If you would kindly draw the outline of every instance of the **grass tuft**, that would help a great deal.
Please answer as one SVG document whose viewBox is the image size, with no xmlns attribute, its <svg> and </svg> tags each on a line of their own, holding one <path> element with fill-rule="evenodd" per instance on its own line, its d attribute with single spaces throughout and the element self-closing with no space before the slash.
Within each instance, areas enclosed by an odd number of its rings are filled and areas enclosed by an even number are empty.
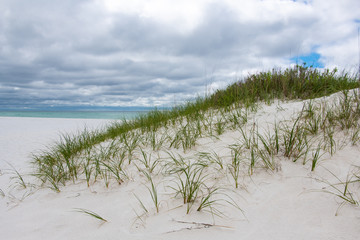
<svg viewBox="0 0 360 240">
<path fill-rule="evenodd" d="M 74 210 L 77 212 L 83 213 L 87 215 L 97 219 L 103 222 L 108 222 L 107 220 L 102 217 L 98 214 L 92 211 L 86 209 L 80 208 L 75 208 Z"/>
</svg>

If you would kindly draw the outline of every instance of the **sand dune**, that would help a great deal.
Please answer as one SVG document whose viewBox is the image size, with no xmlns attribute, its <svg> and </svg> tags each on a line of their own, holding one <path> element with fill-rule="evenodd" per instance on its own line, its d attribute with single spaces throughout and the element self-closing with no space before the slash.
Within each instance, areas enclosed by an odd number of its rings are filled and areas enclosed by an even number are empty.
<svg viewBox="0 0 360 240">
<path fill-rule="evenodd" d="M 0 199 L 0 230 L 2 239 L 208 239 L 360 239 L 360 212 L 357 206 L 344 203 L 342 199 L 325 191 L 333 191 L 329 184 L 335 184 L 346 179 L 360 164 L 360 150 L 358 145 L 353 146 L 345 133 L 336 134 L 337 149 L 334 155 L 324 151 L 314 171 L 311 171 L 311 161 L 303 165 L 301 161 L 294 162 L 284 157 L 275 157 L 276 164 L 273 170 L 258 168 L 253 175 L 248 174 L 248 169 L 241 171 L 238 188 L 234 188 L 234 181 L 226 169 L 207 172 L 207 183 L 221 186 L 223 195 L 219 194 L 218 198 L 226 200 L 228 195 L 238 205 L 240 209 L 222 201 L 212 207 L 222 213 L 221 217 L 212 214 L 208 211 L 197 211 L 194 207 L 187 215 L 185 206 L 181 200 L 169 195 L 172 190 L 169 186 L 174 186 L 171 176 L 156 175 L 153 179 L 156 184 L 159 195 L 159 212 L 157 213 L 148 190 L 149 182 L 134 168 L 129 170 L 129 179 L 120 185 L 111 180 L 107 189 L 101 180 L 87 187 L 86 180 L 69 183 L 58 193 L 46 187 L 39 187 L 40 182 L 28 174 L 33 172 L 30 163 L 32 153 L 44 148 L 58 138 L 59 132 L 75 132 L 85 126 L 91 127 L 101 127 L 109 122 L 105 120 L 45 119 L 25 118 L 0 118 L 1 135 L 0 140 L 0 188 L 2 192 Z M 165 150 L 193 159 L 201 152 L 217 152 L 225 162 L 230 162 L 231 150 L 227 147 L 239 142 L 242 134 L 236 129 L 226 131 L 217 137 L 204 137 L 199 139 L 195 147 L 185 153 L 180 149 L 164 149 L 158 154 L 162 158 L 169 158 Z M 298 101 L 278 102 L 271 105 L 261 105 L 258 111 L 249 115 L 247 130 L 255 123 L 263 133 L 273 127 L 275 122 L 294 121 L 294 115 L 302 109 L 304 102 Z M 17 184 L 16 174 L 9 164 L 22 174 L 28 186 L 24 189 Z M 95 212 L 108 221 L 104 222 L 77 210 L 83 209 Z M 319 102 L 334 102 L 340 95 L 334 95 L 330 97 L 318 99 Z M 135 195 L 139 198 L 149 211 L 146 215 Z M 359 188 L 353 191 L 354 199 L 359 199 Z M 152 153 L 151 148 L 145 148 L 145 153 Z"/>
</svg>

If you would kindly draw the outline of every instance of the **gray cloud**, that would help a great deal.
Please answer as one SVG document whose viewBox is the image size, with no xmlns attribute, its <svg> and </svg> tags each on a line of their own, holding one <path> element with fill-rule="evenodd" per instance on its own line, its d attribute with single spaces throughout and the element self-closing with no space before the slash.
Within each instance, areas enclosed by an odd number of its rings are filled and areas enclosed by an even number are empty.
<svg viewBox="0 0 360 240">
<path fill-rule="evenodd" d="M 351 48 L 344 46 L 343 41 L 354 39 L 354 30 L 358 24 L 355 12 L 360 9 L 359 2 L 347 0 L 344 4 L 331 1 L 336 9 L 324 9 L 317 1 L 305 2 L 281 1 L 273 3 L 282 6 L 274 11 L 262 1 L 256 1 L 256 8 L 252 8 L 240 10 L 220 1 L 212 1 L 203 7 L 199 21 L 188 31 L 180 31 L 177 25 L 134 12 L 115 11 L 110 13 L 99 1 L 55 1 L 37 0 L 31 1 L 3 0 L 0 9 L 0 108 L 54 105 L 108 105 L 131 106 L 139 105 L 148 106 L 163 104 L 168 105 L 203 93 L 208 86 L 223 86 L 242 74 L 256 70 L 264 70 L 277 66 L 289 66 L 291 57 L 308 53 L 317 49 L 322 56 L 322 61 L 328 66 L 338 65 L 343 66 L 356 59 Z M 346 59 L 337 58 L 339 51 L 350 57 Z M 251 12 L 250 16 L 244 15 L 244 11 Z M 344 18 L 342 14 L 347 14 L 348 18 Z M 328 49 L 341 49 L 336 51 Z"/>
</svg>

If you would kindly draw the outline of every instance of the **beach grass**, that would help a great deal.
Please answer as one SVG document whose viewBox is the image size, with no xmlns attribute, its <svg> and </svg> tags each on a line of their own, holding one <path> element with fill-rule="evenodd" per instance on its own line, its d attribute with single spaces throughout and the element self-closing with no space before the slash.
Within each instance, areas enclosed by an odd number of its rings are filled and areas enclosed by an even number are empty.
<svg viewBox="0 0 360 240">
<path fill-rule="evenodd" d="M 11 177 L 12 180 L 16 180 L 15 181 L 16 186 L 21 186 L 19 187 L 26 189 L 28 185 L 25 181 L 23 175 L 19 173 L 19 172 L 14 166 L 9 163 L 8 164 L 11 168 L 11 170 L 14 175 L 14 176 Z"/>
<path fill-rule="evenodd" d="M 86 209 L 80 208 L 75 208 L 74 210 L 77 212 L 82 213 L 88 216 L 90 216 L 94 218 L 103 222 L 107 222 L 107 220 L 103 218 L 103 217 L 96 213 L 92 211 Z"/>
</svg>

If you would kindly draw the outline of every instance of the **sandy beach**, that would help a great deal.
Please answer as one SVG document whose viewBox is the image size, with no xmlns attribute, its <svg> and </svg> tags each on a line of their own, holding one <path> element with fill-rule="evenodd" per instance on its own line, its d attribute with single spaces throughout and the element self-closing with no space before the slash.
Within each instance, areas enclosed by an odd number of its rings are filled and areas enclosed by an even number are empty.
<svg viewBox="0 0 360 240">
<path fill-rule="evenodd" d="M 216 207 L 224 216 L 217 216 L 206 211 L 191 210 L 188 215 L 182 202 L 169 196 L 171 182 L 158 176 L 154 177 L 157 187 L 160 201 L 158 214 L 154 209 L 148 189 L 148 182 L 135 170 L 129 173 L 130 178 L 120 185 L 112 181 L 106 189 L 102 181 L 96 182 L 87 187 L 85 179 L 69 183 L 58 193 L 46 187 L 39 187 L 40 183 L 31 175 L 31 154 L 39 151 L 58 139 L 60 133 L 74 133 L 86 127 L 97 128 L 105 126 L 109 121 L 103 120 L 45 119 L 35 118 L 0 118 L 0 187 L 2 194 L 0 198 L 0 230 L 2 239 L 149 239 L 278 239 L 358 239 L 360 235 L 360 207 L 343 202 L 341 198 L 326 192 L 331 190 L 328 183 L 335 184 L 340 180 L 345 181 L 360 163 L 360 150 L 358 145 L 346 144 L 346 136 L 339 135 L 336 140 L 339 146 L 333 155 L 324 153 L 312 172 L 310 163 L 294 162 L 285 158 L 279 158 L 273 171 L 260 169 L 251 176 L 243 172 L 239 178 L 239 187 L 230 189 L 227 193 L 240 209 L 227 204 L 220 204 Z M 262 104 L 257 112 L 250 115 L 248 125 L 255 123 L 264 130 L 269 129 L 276 122 L 290 120 L 294 114 L 302 109 L 303 101 L 277 102 L 271 105 Z M 185 153 L 180 149 L 171 150 L 177 154 L 183 154 L 190 159 L 200 152 L 213 151 L 222 156 L 229 155 L 228 146 L 237 142 L 241 135 L 237 130 L 227 130 L 217 138 L 206 137 L 200 138 L 195 147 Z M 209 174 L 209 181 L 217 183 L 227 189 L 233 185 L 232 179 L 225 173 L 218 178 L 222 171 Z M 108 221 L 106 223 L 77 210 L 86 209 L 96 213 Z M 25 188 L 18 187 L 15 168 L 29 185 Z M 146 215 L 141 216 L 142 208 L 137 198 L 139 198 L 149 211 Z M 318 100 L 320 101 L 333 101 L 334 96 Z M 359 199 L 359 188 L 354 193 L 354 198 Z M 150 148 L 144 152 L 151 153 Z M 167 158 L 164 153 L 161 157 Z"/>
<path fill-rule="evenodd" d="M 360 0 L 331 1 L 317 0 L 184 0 L 180 1 L 148 0 L 33 1 L 0 0 L 0 240 L 192 240 L 360 240 Z"/>
</svg>

